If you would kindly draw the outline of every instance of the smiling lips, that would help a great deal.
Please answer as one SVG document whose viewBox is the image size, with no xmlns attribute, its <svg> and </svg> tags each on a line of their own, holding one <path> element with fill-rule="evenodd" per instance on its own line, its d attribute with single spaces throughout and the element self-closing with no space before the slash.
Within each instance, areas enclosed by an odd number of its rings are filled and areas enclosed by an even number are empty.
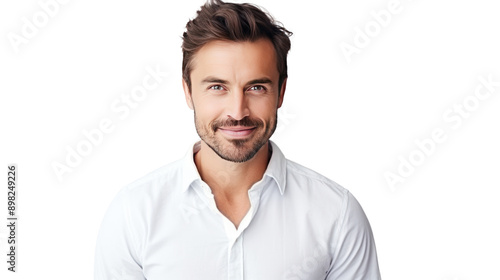
<svg viewBox="0 0 500 280">
<path fill-rule="evenodd" d="M 233 138 L 243 138 L 248 136 L 254 132 L 255 128 L 255 127 L 234 126 L 233 126 L 229 127 L 219 127 L 218 130 L 219 130 L 224 134 Z"/>
</svg>

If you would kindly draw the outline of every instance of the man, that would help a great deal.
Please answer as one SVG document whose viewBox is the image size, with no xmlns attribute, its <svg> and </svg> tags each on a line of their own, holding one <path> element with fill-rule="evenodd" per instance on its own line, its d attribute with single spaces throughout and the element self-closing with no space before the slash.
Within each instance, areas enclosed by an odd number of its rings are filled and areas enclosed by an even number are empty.
<svg viewBox="0 0 500 280">
<path fill-rule="evenodd" d="M 286 57 L 290 48 L 289 31 L 275 24 L 272 18 L 255 6 L 247 4 L 232 4 L 216 0 L 205 3 L 196 18 L 188 22 L 183 38 L 183 86 L 187 104 L 194 112 L 195 126 L 201 140 L 192 146 L 185 157 L 158 170 L 124 188 L 117 196 L 107 211 L 98 237 L 95 265 L 95 279 L 146 279 L 150 280 L 171 279 L 253 279 L 258 280 L 295 279 L 380 280 L 375 247 L 370 226 L 359 204 L 349 192 L 334 182 L 313 171 L 286 159 L 276 144 L 269 140 L 277 126 L 277 111 L 284 99 L 287 75 Z"/>
</svg>

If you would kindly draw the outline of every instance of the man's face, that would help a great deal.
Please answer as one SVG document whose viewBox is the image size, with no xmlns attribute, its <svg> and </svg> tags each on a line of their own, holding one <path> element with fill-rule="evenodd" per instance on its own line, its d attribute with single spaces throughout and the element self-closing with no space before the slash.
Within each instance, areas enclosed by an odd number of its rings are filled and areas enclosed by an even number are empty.
<svg viewBox="0 0 500 280">
<path fill-rule="evenodd" d="M 252 158 L 269 139 L 275 130 L 277 122 L 277 110 L 282 104 L 285 88 L 285 82 L 279 95 L 278 88 L 279 76 L 274 48 L 270 40 L 262 39 L 255 42 L 241 42 L 213 41 L 205 45 L 195 54 L 191 74 L 191 93 L 184 80 L 183 85 L 187 103 L 190 108 L 194 110 L 196 130 L 202 140 L 216 153 L 225 160 L 236 162 L 244 162 Z"/>
</svg>

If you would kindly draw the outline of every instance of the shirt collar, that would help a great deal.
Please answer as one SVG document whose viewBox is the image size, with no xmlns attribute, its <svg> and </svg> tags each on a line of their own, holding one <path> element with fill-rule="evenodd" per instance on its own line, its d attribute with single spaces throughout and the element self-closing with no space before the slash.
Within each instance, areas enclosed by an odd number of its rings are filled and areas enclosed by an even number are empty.
<svg viewBox="0 0 500 280">
<path fill-rule="evenodd" d="M 281 194 L 282 196 L 285 190 L 286 184 L 286 159 L 281 151 L 278 147 L 273 141 L 269 140 L 271 152 L 272 152 L 271 159 L 270 159 L 266 170 L 263 176 L 268 176 L 275 180 Z M 198 180 L 201 181 L 201 178 L 194 162 L 194 154 L 199 151 L 202 143 L 198 141 L 192 145 L 186 154 L 182 161 L 182 181 L 181 190 L 184 192 L 190 187 L 193 182 Z"/>
<path fill-rule="evenodd" d="M 198 141 L 192 145 L 185 155 L 182 161 L 182 183 L 181 188 L 182 192 L 186 191 L 190 187 L 193 182 L 197 180 L 202 181 L 194 161 L 194 154 L 200 150 L 200 141 Z"/>
<path fill-rule="evenodd" d="M 286 183 L 286 176 L 287 164 L 286 159 L 281 151 L 278 147 L 273 141 L 269 140 L 270 145 L 272 154 L 266 170 L 264 176 L 268 176 L 274 179 L 280 191 L 281 195 L 283 195 L 285 191 Z"/>
</svg>

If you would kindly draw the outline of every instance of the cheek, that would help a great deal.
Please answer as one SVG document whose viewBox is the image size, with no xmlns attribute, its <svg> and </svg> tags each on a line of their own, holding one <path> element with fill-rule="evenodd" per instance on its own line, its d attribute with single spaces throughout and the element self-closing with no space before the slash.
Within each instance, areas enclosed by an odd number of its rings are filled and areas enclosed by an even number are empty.
<svg viewBox="0 0 500 280">
<path fill-rule="evenodd" d="M 204 123 L 208 123 L 214 120 L 222 117 L 221 115 L 223 111 L 221 107 L 221 102 L 217 102 L 213 100 L 199 100 L 199 102 L 194 102 L 195 112 L 196 110 L 196 115 L 199 120 L 200 121 Z"/>
<path fill-rule="evenodd" d="M 259 118 L 268 120 L 274 118 L 276 114 L 277 106 L 277 104 L 275 100 L 267 99 L 265 100 L 260 100 L 253 102 L 252 103 L 250 107 L 251 112 L 253 116 Z"/>
</svg>

